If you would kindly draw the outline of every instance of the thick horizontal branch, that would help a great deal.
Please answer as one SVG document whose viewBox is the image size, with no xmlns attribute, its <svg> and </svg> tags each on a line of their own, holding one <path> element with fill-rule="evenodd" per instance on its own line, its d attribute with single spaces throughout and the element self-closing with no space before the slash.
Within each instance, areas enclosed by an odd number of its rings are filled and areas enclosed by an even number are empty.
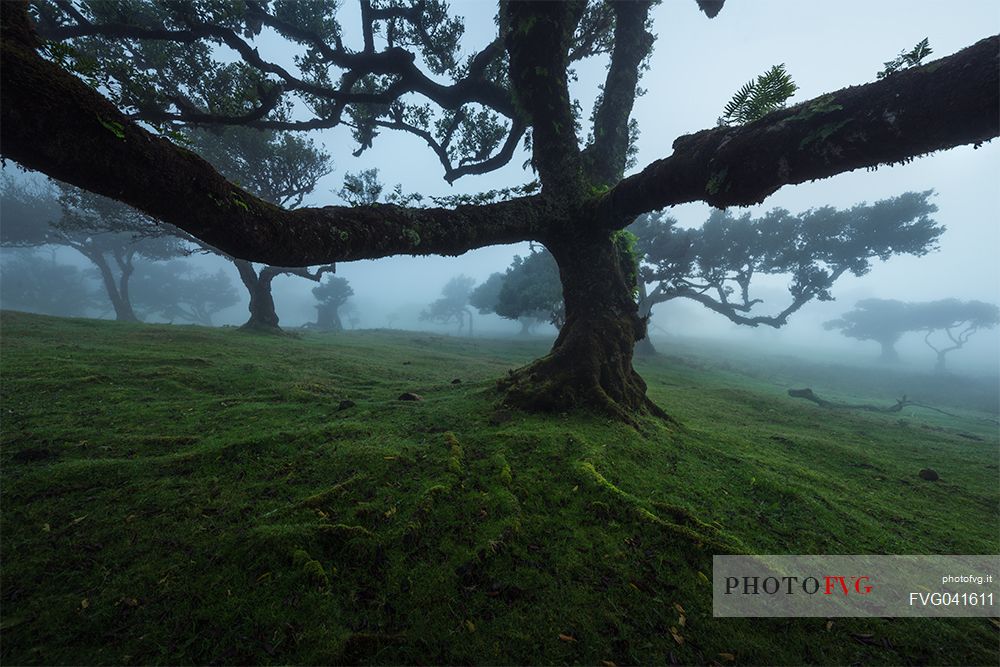
<svg viewBox="0 0 1000 667">
<path fill-rule="evenodd" d="M 162 221 L 172 224 L 233 257 L 289 267 L 407 254 L 457 255 L 478 247 L 540 238 L 551 214 L 537 196 L 482 206 L 461 206 L 454 209 L 417 209 L 388 205 L 360 207 L 332 207 L 285 210 L 256 198 L 219 175 L 205 160 L 128 120 L 107 100 L 77 78 L 37 54 L 25 12 L 10 11 L 10 3 L 2 3 L 5 31 L 2 46 L 2 96 L 0 100 L 0 142 L 3 156 L 78 187 L 122 201 Z"/>
<path fill-rule="evenodd" d="M 756 204 L 783 186 L 829 177 L 842 172 L 903 162 L 933 151 L 988 141 L 1000 134 L 1000 62 L 1000 37 L 994 36 L 928 65 L 899 72 L 874 83 L 847 88 L 768 115 L 744 127 L 722 127 L 681 137 L 674 142 L 674 153 L 619 183 L 601 202 L 617 224 L 627 224 L 639 214 L 686 202 L 703 201 L 718 207 Z"/>
</svg>

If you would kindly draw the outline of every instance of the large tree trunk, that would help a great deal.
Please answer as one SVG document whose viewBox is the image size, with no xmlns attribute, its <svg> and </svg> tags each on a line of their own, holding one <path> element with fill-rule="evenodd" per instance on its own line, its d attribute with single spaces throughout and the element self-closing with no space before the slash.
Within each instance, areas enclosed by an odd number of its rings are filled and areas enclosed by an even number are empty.
<svg viewBox="0 0 1000 667">
<path fill-rule="evenodd" d="M 275 308 L 271 290 L 271 286 L 274 274 L 265 268 L 258 274 L 249 261 L 234 259 L 233 261 L 238 270 L 241 279 L 249 293 L 249 308 L 250 316 L 248 320 L 241 328 L 245 330 L 272 332 L 280 332 L 279 321 Z"/>
<path fill-rule="evenodd" d="M 645 396 L 646 384 L 632 367 L 633 346 L 645 333 L 645 322 L 641 318 L 619 261 L 619 252 L 606 233 L 599 237 L 581 235 L 547 244 L 559 266 L 566 309 L 566 320 L 552 349 L 548 355 L 512 373 L 499 383 L 507 404 L 532 410 L 563 411 L 578 407 L 586 407 L 630 421 L 636 413 L 652 413 L 662 417 L 667 416 Z"/>
</svg>

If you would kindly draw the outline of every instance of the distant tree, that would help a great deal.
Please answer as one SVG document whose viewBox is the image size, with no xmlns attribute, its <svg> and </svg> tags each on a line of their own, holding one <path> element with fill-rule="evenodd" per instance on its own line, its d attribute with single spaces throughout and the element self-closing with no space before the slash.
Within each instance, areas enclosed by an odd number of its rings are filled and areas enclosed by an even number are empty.
<svg viewBox="0 0 1000 667">
<path fill-rule="evenodd" d="M 298 207 L 306 196 L 314 190 L 318 181 L 332 170 L 330 155 L 315 146 L 313 141 L 288 132 L 237 127 L 190 129 L 183 139 L 221 173 L 237 182 L 248 191 L 273 204 L 290 208 Z M 236 267 L 241 280 L 249 293 L 249 318 L 242 328 L 257 331 L 280 331 L 271 288 L 274 278 L 280 275 L 292 275 L 319 282 L 324 273 L 334 270 L 331 264 L 314 269 L 264 265 L 257 269 L 252 262 L 222 253 L 206 244 L 202 246 L 229 258 Z"/>
<path fill-rule="evenodd" d="M 214 273 L 206 273 L 197 269 L 189 262 L 176 260 L 169 262 L 144 262 L 138 265 L 132 283 L 132 297 L 136 309 L 146 317 L 159 317 L 172 322 L 179 320 L 207 326 L 214 326 L 212 317 L 216 313 L 239 303 L 238 294 L 226 272 L 220 269 Z"/>
<path fill-rule="evenodd" d="M 361 322 L 360 311 L 355 301 L 349 300 L 338 310 L 341 318 L 345 320 L 351 329 L 357 329 Z"/>
<path fill-rule="evenodd" d="M 0 242 L 6 247 L 39 247 L 45 245 L 65 246 L 76 250 L 95 265 L 118 321 L 138 321 L 129 298 L 129 285 L 137 258 L 142 257 L 152 260 L 163 260 L 185 254 L 185 244 L 178 236 L 179 232 L 171 226 L 158 223 L 151 218 L 119 202 L 65 184 L 29 186 L 6 177 L 0 187 L 0 215 L 4 221 L 0 228 Z"/>
<path fill-rule="evenodd" d="M 469 304 L 478 310 L 480 314 L 488 314 L 496 312 L 496 308 L 499 298 L 499 294 L 503 286 L 505 277 L 503 273 L 497 272 L 490 275 L 488 279 L 474 288 L 470 293 Z"/>
<path fill-rule="evenodd" d="M 843 210 L 825 206 L 796 215 L 777 208 L 755 219 L 747 213 L 737 217 L 727 211 L 714 211 L 699 229 L 678 229 L 676 220 L 661 214 L 641 215 L 629 229 L 638 237 L 637 249 L 640 256 L 639 315 L 648 318 L 654 305 L 678 298 L 691 299 L 741 325 L 781 327 L 786 324 L 789 316 L 813 299 L 832 301 L 831 287 L 847 271 L 858 277 L 867 273 L 875 259 L 884 261 L 897 254 L 924 255 L 933 249 L 944 228 L 929 217 L 938 209 L 928 201 L 933 192 L 910 193 L 871 204 L 862 204 Z M 761 275 L 790 275 L 789 304 L 775 314 L 754 314 L 754 309 L 764 300 L 750 297 L 752 279 Z M 646 351 L 652 349 L 647 340 Z"/>
<path fill-rule="evenodd" d="M 946 371 L 946 355 L 965 346 L 971 336 L 981 329 L 990 329 L 1000 323 L 1000 309 L 997 305 L 978 301 L 961 301 L 957 299 L 947 299 L 913 305 L 912 320 L 918 329 L 926 331 L 924 341 L 937 355 L 935 369 L 939 374 Z M 932 342 L 932 336 L 944 331 L 946 342 L 936 344 Z"/>
<path fill-rule="evenodd" d="M 973 334 L 982 329 L 989 329 L 1000 323 L 1000 309 L 996 305 L 978 301 L 961 301 L 957 299 L 950 299 L 918 303 L 905 303 L 893 300 L 867 299 L 858 302 L 853 310 L 836 319 L 825 323 L 825 329 L 837 329 L 845 336 L 861 340 L 874 340 L 882 346 L 882 360 L 895 361 L 897 357 L 894 345 L 905 332 L 925 332 L 924 341 L 937 355 L 935 370 L 944 373 L 946 366 L 946 355 L 964 346 Z M 947 342 L 936 345 L 931 341 L 932 337 L 942 331 Z"/>
<path fill-rule="evenodd" d="M 94 285 L 79 267 L 56 262 L 54 247 L 47 257 L 33 248 L 5 250 L 0 261 L 0 308 L 18 310 L 66 317 L 83 316 L 100 307 L 102 300 Z"/>
<path fill-rule="evenodd" d="M 420 321 L 431 321 L 446 324 L 453 321 L 457 323 L 459 335 L 463 332 L 467 323 L 469 336 L 473 336 L 473 315 L 468 307 L 470 297 L 475 280 L 464 275 L 454 277 L 446 283 L 441 292 L 442 296 L 427 307 L 420 315 Z"/>
<path fill-rule="evenodd" d="M 317 317 L 316 328 L 326 331 L 341 331 L 343 327 L 340 311 L 354 293 L 347 280 L 341 277 L 327 275 L 321 284 L 312 289 L 312 293 L 317 300 Z"/>
<path fill-rule="evenodd" d="M 565 323 L 565 310 L 562 294 L 558 265 L 548 250 L 533 247 L 531 253 L 524 257 L 515 256 L 503 277 L 492 311 L 501 317 L 519 321 L 522 325 L 522 333 L 526 333 L 540 322 L 547 321 L 559 328 Z"/>
<path fill-rule="evenodd" d="M 837 330 L 844 336 L 864 341 L 869 340 L 879 343 L 881 350 L 880 360 L 887 362 L 898 362 L 898 354 L 894 346 L 904 333 L 913 330 L 912 305 L 896 300 L 866 299 L 856 302 L 854 310 L 846 313 L 837 319 L 828 321 L 822 325 L 828 330 Z"/>
</svg>

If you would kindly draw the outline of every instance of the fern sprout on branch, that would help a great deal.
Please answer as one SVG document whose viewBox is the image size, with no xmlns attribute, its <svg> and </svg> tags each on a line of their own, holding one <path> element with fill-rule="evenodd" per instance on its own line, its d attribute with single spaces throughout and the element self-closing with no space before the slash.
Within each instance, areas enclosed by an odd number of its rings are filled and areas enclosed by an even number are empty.
<svg viewBox="0 0 1000 667">
<path fill-rule="evenodd" d="M 783 108 L 786 102 L 798 88 L 786 70 L 784 63 L 773 67 L 763 74 L 741 87 L 726 106 L 723 115 L 719 120 L 719 125 L 739 125 L 752 122 L 779 108 Z"/>
<path fill-rule="evenodd" d="M 880 71 L 876 75 L 879 80 L 891 74 L 912 67 L 920 66 L 923 59 L 932 53 L 932 49 L 929 45 L 929 38 L 924 37 L 910 52 L 900 52 L 897 58 L 884 63 L 884 69 Z"/>
</svg>

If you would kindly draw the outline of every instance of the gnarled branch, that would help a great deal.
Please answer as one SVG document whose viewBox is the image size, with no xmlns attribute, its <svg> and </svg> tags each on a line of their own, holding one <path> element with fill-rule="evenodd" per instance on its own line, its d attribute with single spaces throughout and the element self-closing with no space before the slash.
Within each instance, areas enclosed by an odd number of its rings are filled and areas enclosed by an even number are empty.
<svg viewBox="0 0 1000 667">
<path fill-rule="evenodd" d="M 639 214 L 686 202 L 703 201 L 717 207 L 756 204 L 783 186 L 827 177 L 847 171 L 909 161 L 914 156 L 961 145 L 982 143 L 1000 135 L 1000 68 L 998 64 L 1000 37 L 993 36 L 941 60 L 903 71 L 874 83 L 847 88 L 770 114 L 743 127 L 721 127 L 677 138 L 672 156 L 650 164 L 640 173 L 623 180 L 601 202 L 613 224 L 624 227 Z"/>
<path fill-rule="evenodd" d="M 458 255 L 474 248 L 541 238 L 543 226 L 554 213 L 533 196 L 490 205 L 419 209 L 388 205 L 310 208 L 288 211 L 252 196 L 217 173 L 205 160 L 128 120 L 116 107 L 80 80 L 36 53 L 37 43 L 23 8 L 3 2 L 2 84 L 4 93 L 0 101 L 0 140 L 3 156 L 76 186 L 122 201 L 164 222 L 168 222 L 232 256 L 279 266 L 301 266 L 402 254 Z M 155 184 L 148 181 L 151 174 L 158 176 Z"/>
</svg>

